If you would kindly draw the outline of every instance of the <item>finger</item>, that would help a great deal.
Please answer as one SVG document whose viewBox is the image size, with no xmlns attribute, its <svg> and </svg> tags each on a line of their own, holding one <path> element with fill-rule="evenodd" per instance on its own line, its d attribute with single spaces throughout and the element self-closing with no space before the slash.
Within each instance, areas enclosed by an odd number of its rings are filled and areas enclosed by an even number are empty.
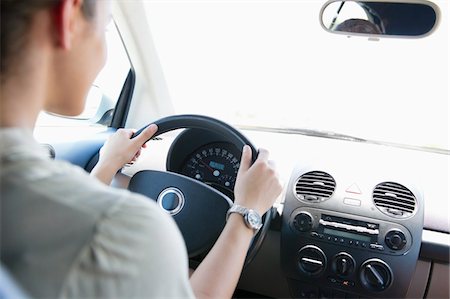
<svg viewBox="0 0 450 299">
<path fill-rule="evenodd" d="M 135 138 L 137 143 L 141 144 L 139 145 L 141 146 L 145 143 L 156 133 L 158 129 L 157 125 L 153 124 L 151 124 L 146 128 Z"/>
<path fill-rule="evenodd" d="M 260 147 L 257 160 L 264 161 L 268 161 L 269 155 L 269 151 L 265 149 L 261 148 Z"/>
<path fill-rule="evenodd" d="M 247 171 L 250 168 L 252 159 L 252 153 L 251 148 L 247 145 L 246 144 L 243 148 L 243 150 L 240 165 L 239 172 Z"/>
<path fill-rule="evenodd" d="M 119 134 L 122 134 L 128 137 L 128 139 L 129 137 L 130 139 L 133 134 L 133 130 L 131 129 L 127 129 L 121 128 L 117 130 L 118 135 Z"/>
<path fill-rule="evenodd" d="M 271 160 L 268 160 L 268 164 L 272 169 L 276 169 L 277 168 L 276 165 L 275 161 Z"/>
</svg>

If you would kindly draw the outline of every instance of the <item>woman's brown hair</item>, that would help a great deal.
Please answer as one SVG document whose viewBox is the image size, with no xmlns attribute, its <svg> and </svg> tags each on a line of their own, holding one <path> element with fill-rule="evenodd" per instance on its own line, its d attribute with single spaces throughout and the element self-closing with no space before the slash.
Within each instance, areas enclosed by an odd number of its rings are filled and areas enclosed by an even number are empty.
<svg viewBox="0 0 450 299">
<path fill-rule="evenodd" d="M 1 70 L 1 80 L 2 82 L 10 71 L 10 64 L 13 56 L 19 60 L 23 49 L 26 45 L 27 39 L 27 34 L 33 17 L 35 13 L 41 10 L 54 8 L 61 3 L 61 0 L 0 0 L 1 6 Z M 95 0 L 84 0 L 82 7 L 83 14 L 88 19 L 92 19 L 95 15 Z"/>
</svg>

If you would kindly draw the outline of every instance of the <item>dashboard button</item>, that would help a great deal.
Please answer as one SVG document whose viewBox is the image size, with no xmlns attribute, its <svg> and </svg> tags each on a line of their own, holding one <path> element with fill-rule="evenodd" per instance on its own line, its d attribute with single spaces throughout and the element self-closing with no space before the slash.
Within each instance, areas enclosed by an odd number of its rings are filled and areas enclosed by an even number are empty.
<svg viewBox="0 0 450 299">
<path fill-rule="evenodd" d="M 385 238 L 386 245 L 391 249 L 396 250 L 401 250 L 406 244 L 407 243 L 405 235 L 401 231 L 397 230 L 392 230 L 387 233 L 387 234 Z"/>
<path fill-rule="evenodd" d="M 311 234 L 311 237 L 317 237 L 320 235 L 316 232 L 311 232 L 310 236 Z"/>
<path fill-rule="evenodd" d="M 350 280 L 343 280 L 341 283 L 342 286 L 347 287 L 352 287 L 356 284 L 352 281 Z"/>
<path fill-rule="evenodd" d="M 354 206 L 361 206 L 361 200 L 350 198 L 344 198 L 344 204 Z"/>
<path fill-rule="evenodd" d="M 376 244 L 370 244 L 370 248 L 373 249 L 381 251 L 385 250 L 384 249 L 384 247 L 382 245 Z"/>
<path fill-rule="evenodd" d="M 294 222 L 294 226 L 298 231 L 303 232 L 307 232 L 311 230 L 313 221 L 312 216 L 308 213 L 304 212 L 300 212 L 298 215 L 296 215 L 293 222 Z"/>
</svg>

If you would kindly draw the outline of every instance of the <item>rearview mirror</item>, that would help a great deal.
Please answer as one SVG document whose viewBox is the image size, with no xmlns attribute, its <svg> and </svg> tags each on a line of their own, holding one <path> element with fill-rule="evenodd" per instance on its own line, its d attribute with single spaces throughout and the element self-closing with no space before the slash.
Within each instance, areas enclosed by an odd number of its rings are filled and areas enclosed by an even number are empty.
<svg viewBox="0 0 450 299">
<path fill-rule="evenodd" d="M 326 30 L 330 32 L 349 35 L 378 36 L 424 37 L 433 31 L 438 22 L 438 10 L 437 6 L 430 2 L 424 1 L 423 2 L 415 1 L 413 3 L 372 1 L 339 1 L 333 0 L 327 2 L 322 8 L 320 16 L 322 26 Z"/>
</svg>

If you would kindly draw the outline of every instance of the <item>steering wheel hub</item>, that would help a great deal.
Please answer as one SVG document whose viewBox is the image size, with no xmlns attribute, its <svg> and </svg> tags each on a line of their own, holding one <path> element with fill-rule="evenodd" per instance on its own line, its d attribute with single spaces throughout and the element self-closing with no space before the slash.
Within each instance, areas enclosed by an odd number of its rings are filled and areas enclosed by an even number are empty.
<svg viewBox="0 0 450 299">
<path fill-rule="evenodd" d="M 174 216 L 180 212 L 184 206 L 185 202 L 185 199 L 183 193 L 177 188 L 173 187 L 169 187 L 161 192 L 158 197 L 157 201 L 160 207 L 166 212 L 172 216 Z"/>
</svg>

